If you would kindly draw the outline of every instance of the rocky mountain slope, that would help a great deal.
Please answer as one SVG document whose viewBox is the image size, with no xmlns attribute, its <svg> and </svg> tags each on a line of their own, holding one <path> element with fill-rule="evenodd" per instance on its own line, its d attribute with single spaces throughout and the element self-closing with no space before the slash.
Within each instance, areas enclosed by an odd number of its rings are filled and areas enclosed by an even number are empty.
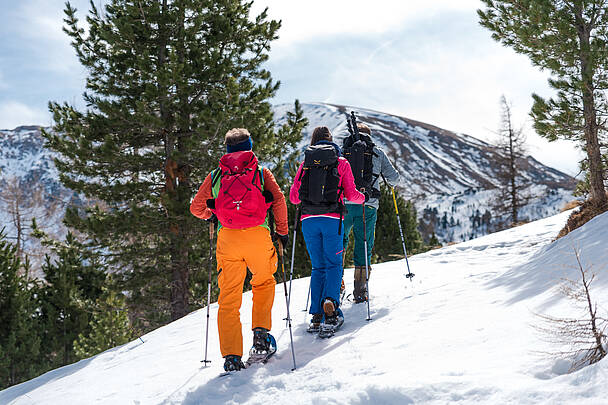
<svg viewBox="0 0 608 405">
<path fill-rule="evenodd" d="M 399 188 L 405 197 L 414 201 L 422 221 L 421 229 L 427 238 L 434 231 L 442 242 L 469 240 L 494 230 L 500 220 L 491 207 L 491 202 L 498 194 L 496 187 L 500 185 L 498 159 L 500 152 L 496 147 L 470 136 L 456 133 L 406 118 L 361 108 L 320 103 L 302 104 L 305 116 L 310 120 L 300 147 L 304 149 L 314 128 L 320 125 L 328 126 L 339 146 L 347 135 L 346 118 L 351 111 L 355 111 L 360 121 L 368 125 L 372 131 L 374 142 L 385 151 L 401 175 Z M 541 164 L 529 155 L 522 162 L 524 179 L 532 185 L 528 192 L 533 197 L 521 213 L 522 220 L 531 221 L 555 214 L 569 201 L 573 199 L 572 192 L 576 184 L 575 179 L 559 171 Z M 290 103 L 274 107 L 278 125 L 286 121 L 286 112 L 294 107 Z"/>
<path fill-rule="evenodd" d="M 406 118 L 360 108 L 317 103 L 302 105 L 309 122 L 299 148 L 304 149 L 315 126 L 328 125 L 339 145 L 347 134 L 346 118 L 352 109 L 358 114 L 360 121 L 370 126 L 375 142 L 386 152 L 402 175 L 399 188 L 405 197 L 414 201 L 421 221 L 421 230 L 427 239 L 434 231 L 442 243 L 467 240 L 496 230 L 499 219 L 490 207 L 497 194 L 498 179 L 497 148 L 473 137 L 456 133 Z M 29 225 L 33 216 L 38 217 L 40 225 L 50 233 L 61 236 L 66 232 L 60 224 L 66 204 L 79 200 L 77 196 L 60 184 L 57 171 L 52 161 L 55 154 L 45 148 L 39 127 L 23 126 L 12 130 L 0 130 L 0 222 L 9 236 L 15 239 L 17 230 L 14 200 L 18 197 L 20 201 L 18 209 L 22 224 Z M 533 198 L 523 210 L 521 218 L 530 221 L 549 216 L 558 212 L 571 199 L 576 180 L 565 174 L 543 165 L 528 155 L 524 162 L 524 176 L 533 185 L 529 191 Z M 275 106 L 275 117 L 279 126 L 285 121 L 285 113 L 294 106 L 287 104 Z"/>
<path fill-rule="evenodd" d="M 18 241 L 21 249 L 29 254 L 34 269 L 38 268 L 44 256 L 45 251 L 36 240 L 30 237 L 32 219 L 36 218 L 38 227 L 54 237 L 61 238 L 66 234 L 62 221 L 66 206 L 73 203 L 83 204 L 75 193 L 62 186 L 59 180 L 59 174 L 53 162 L 54 153 L 44 147 L 44 140 L 41 135 L 40 128 L 36 126 L 23 126 L 10 130 L 0 130 L 0 227 L 14 244 Z"/>
</svg>

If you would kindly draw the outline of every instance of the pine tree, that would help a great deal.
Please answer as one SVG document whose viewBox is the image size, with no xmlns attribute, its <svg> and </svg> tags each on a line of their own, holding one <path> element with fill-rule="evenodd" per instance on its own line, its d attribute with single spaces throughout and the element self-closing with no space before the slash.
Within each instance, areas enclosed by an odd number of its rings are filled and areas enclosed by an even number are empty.
<svg viewBox="0 0 608 405">
<path fill-rule="evenodd" d="M 297 206 L 289 203 L 289 198 L 290 188 L 293 183 L 299 164 L 298 159 L 301 154 L 301 150 L 292 148 L 292 152 L 285 158 L 281 158 L 275 165 L 276 169 L 274 173 L 276 179 L 284 192 L 287 203 L 288 213 L 290 246 L 285 254 L 289 254 L 289 259 L 291 259 L 291 250 L 293 246 L 294 224 L 297 213 Z M 295 100 L 294 107 L 294 111 L 287 112 L 287 122 L 279 129 L 280 138 L 294 138 L 299 141 L 302 137 L 302 132 L 308 124 L 308 119 L 304 117 L 304 113 L 298 100 Z M 296 232 L 296 238 L 293 277 L 297 278 L 309 276 L 311 271 L 311 263 L 309 258 L 304 240 L 300 232 Z M 281 279 L 280 275 L 276 274 L 277 278 Z M 300 227 L 299 221 L 295 226 Z"/>
<path fill-rule="evenodd" d="M 85 249 L 75 238 L 72 233 L 68 233 L 64 243 L 56 243 L 51 247 L 56 258 L 47 255 L 42 266 L 45 282 L 37 294 L 40 302 L 41 320 L 43 329 L 42 334 L 44 342 L 43 353 L 53 368 L 69 364 L 77 360 L 73 347 L 73 343 L 81 333 L 89 333 L 90 309 L 82 306 L 80 302 L 95 302 L 102 292 L 102 287 L 106 276 L 104 270 L 96 261 L 89 258 Z"/>
<path fill-rule="evenodd" d="M 103 293 L 93 306 L 94 310 L 90 324 L 90 330 L 87 335 L 80 333 L 74 343 L 74 350 L 75 354 L 79 359 L 90 357 L 109 349 L 126 343 L 130 341 L 133 335 L 128 316 L 128 312 L 125 301 L 125 297 L 117 291 L 110 280 L 102 288 Z"/>
<path fill-rule="evenodd" d="M 21 262 L 17 254 L 17 248 L 6 241 L 3 229 L 0 233 L 0 326 L 0 377 L 0 389 L 25 381 L 35 376 L 42 366 L 39 358 L 40 342 L 39 330 L 35 313 L 36 309 L 35 302 L 27 279 L 20 274 L 21 268 Z"/>
<path fill-rule="evenodd" d="M 513 226 L 519 222 L 521 209 L 528 203 L 531 197 L 524 191 L 530 186 L 530 182 L 522 175 L 523 170 L 522 165 L 525 149 L 525 136 L 522 128 L 516 128 L 513 122 L 511 106 L 504 95 L 500 98 L 501 116 L 501 124 L 498 134 L 498 147 L 501 153 L 496 160 L 498 167 L 497 177 L 500 181 L 499 192 L 496 199 L 491 204 L 495 210 L 500 215 L 508 215 L 509 219 L 509 223 Z"/>
<path fill-rule="evenodd" d="M 391 189 L 382 184 L 380 188 L 381 194 L 377 216 L 375 239 L 372 262 L 382 262 L 399 258 L 403 258 L 403 248 L 401 240 L 399 227 L 396 216 L 392 192 Z M 416 210 L 413 204 L 409 201 L 406 202 L 395 189 L 396 200 L 404 238 L 408 255 L 419 253 L 425 250 L 420 232 L 418 230 L 418 222 Z"/>
<path fill-rule="evenodd" d="M 534 103 L 531 114 L 534 120 L 534 127 L 538 133 L 551 141 L 560 138 L 578 141 L 586 150 L 586 162 L 588 169 L 590 198 L 598 207 L 608 204 L 604 184 L 605 167 L 602 162 L 600 146 L 606 115 L 608 111 L 605 94 L 608 87 L 608 55 L 606 48 L 608 41 L 608 15 L 605 11 L 607 4 L 605 0 L 482 0 L 486 6 L 486 10 L 478 10 L 481 25 L 492 31 L 492 37 L 518 52 L 529 56 L 533 64 L 550 72 L 554 76 L 548 82 L 558 93 L 554 98 L 545 99 L 533 93 Z"/>
<path fill-rule="evenodd" d="M 440 247 L 442 246 L 437 237 L 435 233 L 433 232 L 430 239 L 428 243 L 428 246 L 433 248 L 436 247 Z"/>
<path fill-rule="evenodd" d="M 268 59 L 269 43 L 276 38 L 280 23 L 267 18 L 266 11 L 250 17 L 251 2 L 236 0 L 217 1 L 199 0 L 111 0 L 102 11 L 94 7 L 87 18 L 87 32 L 79 26 L 75 8 L 66 3 L 65 32 L 70 36 L 79 61 L 88 71 L 85 98 L 88 110 L 81 112 L 67 104 L 49 103 L 55 122 L 54 133 L 45 135 L 51 148 L 62 154 L 56 163 L 64 185 L 102 203 L 86 211 L 68 210 L 66 223 L 85 234 L 123 276 L 133 314 L 144 326 L 151 327 L 185 315 L 192 309 L 192 295 L 195 283 L 206 283 L 205 273 L 209 243 L 205 224 L 189 213 L 190 201 L 203 179 L 216 165 L 223 151 L 223 134 L 232 127 L 248 127 L 254 141 L 254 150 L 262 162 L 274 161 L 291 139 L 279 139 L 273 129 L 272 112 L 267 100 L 275 94 L 278 85 L 261 65 Z"/>
</svg>

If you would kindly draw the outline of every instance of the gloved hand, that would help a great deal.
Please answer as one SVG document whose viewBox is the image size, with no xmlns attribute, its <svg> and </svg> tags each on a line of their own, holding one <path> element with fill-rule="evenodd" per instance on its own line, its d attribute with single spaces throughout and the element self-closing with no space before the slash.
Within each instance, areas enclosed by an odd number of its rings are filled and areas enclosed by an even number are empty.
<svg viewBox="0 0 608 405">
<path fill-rule="evenodd" d="M 264 196 L 266 204 L 267 203 L 271 203 L 274 201 L 274 197 L 272 193 L 268 190 L 264 190 L 262 194 Z"/>
<path fill-rule="evenodd" d="M 206 202 L 207 208 L 211 209 L 215 209 L 215 199 L 208 199 Z"/>
<path fill-rule="evenodd" d="M 363 193 L 365 197 L 365 203 L 367 203 L 368 202 L 370 198 L 370 194 L 366 191 L 363 192 Z"/>
<path fill-rule="evenodd" d="M 218 223 L 218 219 L 216 215 L 215 214 L 211 214 L 213 215 L 205 221 L 207 221 L 212 222 L 216 227 Z"/>
<path fill-rule="evenodd" d="M 281 235 L 275 232 L 275 234 L 281 245 L 282 245 L 283 249 L 286 249 L 289 241 L 289 237 L 286 233 L 286 235 Z"/>
</svg>

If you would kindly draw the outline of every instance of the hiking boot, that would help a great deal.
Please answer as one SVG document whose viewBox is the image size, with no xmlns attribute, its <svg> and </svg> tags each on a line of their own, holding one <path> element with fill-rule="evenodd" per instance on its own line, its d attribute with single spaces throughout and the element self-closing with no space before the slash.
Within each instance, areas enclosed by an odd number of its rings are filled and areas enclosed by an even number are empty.
<svg viewBox="0 0 608 405">
<path fill-rule="evenodd" d="M 313 314 L 312 318 L 307 330 L 308 333 L 315 333 L 319 332 L 321 323 L 322 323 L 323 319 L 323 314 Z"/>
<path fill-rule="evenodd" d="M 245 368 L 245 366 L 241 360 L 241 357 L 236 355 L 227 355 L 225 357 L 224 370 L 227 372 L 234 371 L 238 371 Z"/>
<path fill-rule="evenodd" d="M 323 303 L 323 312 L 324 310 L 326 321 L 328 317 L 332 317 L 338 305 L 337 304 L 334 300 L 330 298 L 326 298 Z"/>
<path fill-rule="evenodd" d="M 356 281 L 354 282 L 354 286 L 353 297 L 354 303 L 361 303 L 367 301 L 367 294 L 366 285 L 364 281 Z"/>
<path fill-rule="evenodd" d="M 355 266 L 353 298 L 354 303 L 359 303 L 366 302 L 368 299 L 367 289 L 366 274 L 366 270 L 365 266 Z M 371 267 L 368 266 L 368 279 L 371 272 Z"/>
<path fill-rule="evenodd" d="M 271 349 L 271 343 L 272 341 L 267 329 L 259 327 L 254 329 L 253 344 L 251 351 L 256 354 L 266 354 L 270 353 Z"/>
<path fill-rule="evenodd" d="M 332 337 L 336 330 L 340 328 L 344 321 L 344 317 L 342 311 L 338 307 L 337 303 L 331 298 L 326 298 L 323 303 L 323 308 L 325 315 L 324 322 L 320 326 L 319 337 L 323 338 Z"/>
</svg>

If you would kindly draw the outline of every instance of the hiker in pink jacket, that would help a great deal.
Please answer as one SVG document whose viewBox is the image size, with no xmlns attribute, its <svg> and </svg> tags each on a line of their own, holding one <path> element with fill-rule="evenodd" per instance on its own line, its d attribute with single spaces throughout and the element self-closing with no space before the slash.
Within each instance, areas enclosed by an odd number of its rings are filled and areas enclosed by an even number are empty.
<svg viewBox="0 0 608 405">
<path fill-rule="evenodd" d="M 363 204 L 369 196 L 357 191 L 349 162 L 341 156 L 340 148 L 332 141 L 331 133 L 327 127 L 317 127 L 313 132 L 310 146 L 306 149 L 304 162 L 300 165 L 290 192 L 290 201 L 294 204 L 301 204 L 302 231 L 312 264 L 311 283 L 311 301 L 310 312 L 312 319 L 308 332 L 319 332 L 319 337 L 330 337 L 342 324 L 344 320 L 340 305 L 340 290 L 343 272 L 343 244 L 342 235 L 343 229 L 342 222 L 344 205 L 343 200 L 344 195 L 351 203 Z"/>
</svg>

